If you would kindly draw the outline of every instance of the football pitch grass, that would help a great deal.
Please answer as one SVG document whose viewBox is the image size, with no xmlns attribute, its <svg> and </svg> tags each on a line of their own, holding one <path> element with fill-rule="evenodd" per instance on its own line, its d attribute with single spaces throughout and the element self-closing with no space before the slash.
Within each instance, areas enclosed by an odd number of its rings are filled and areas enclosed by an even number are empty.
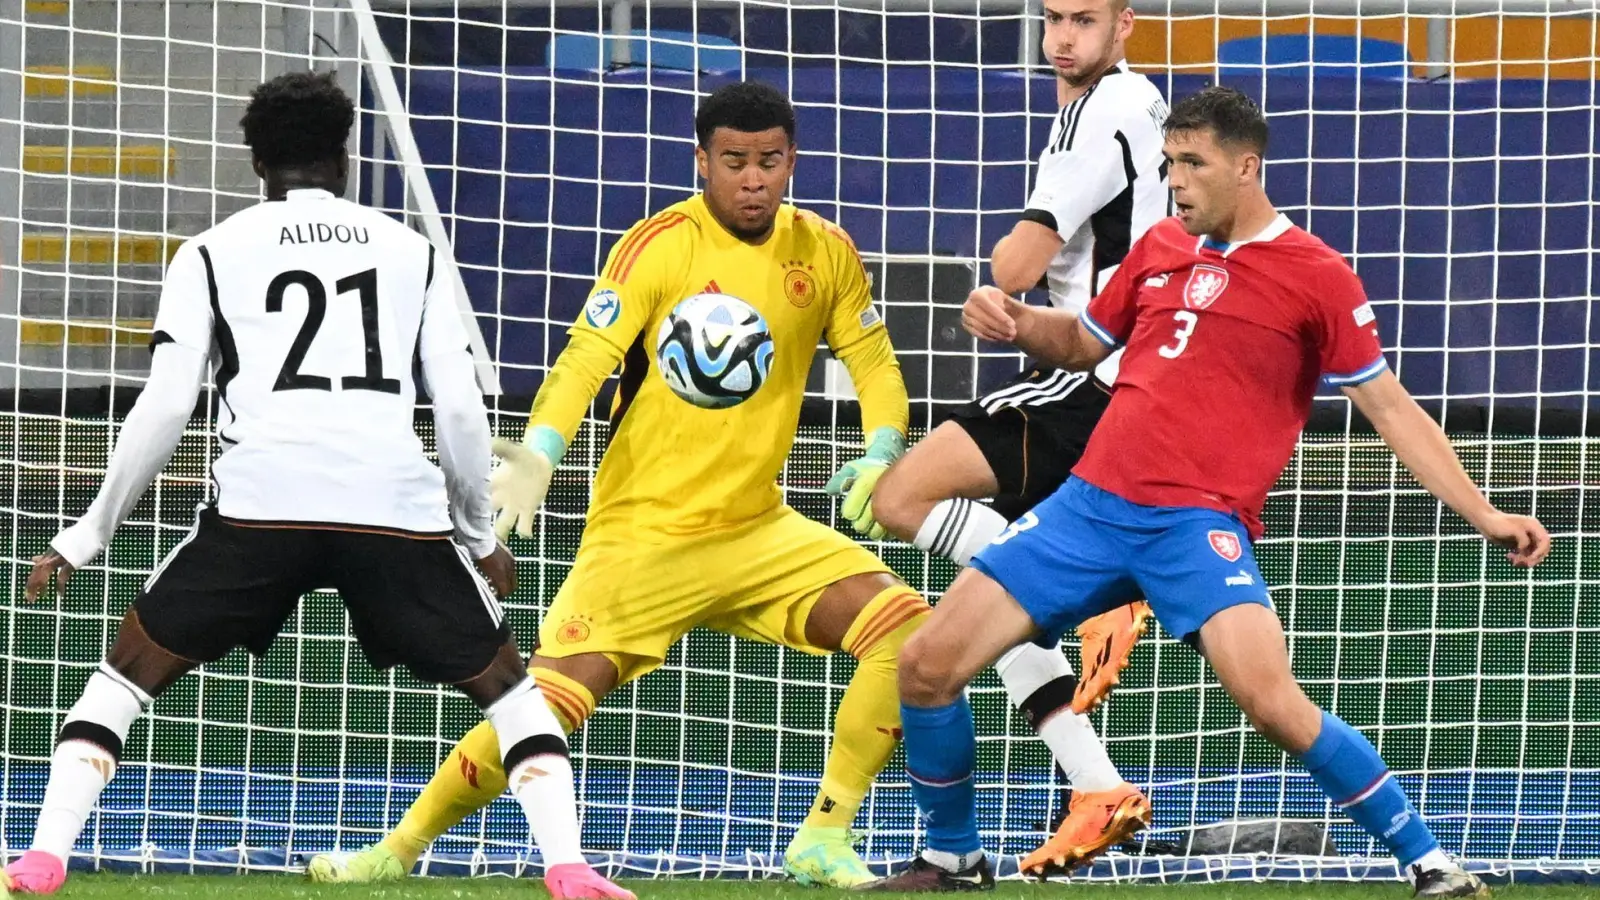
<svg viewBox="0 0 1600 900">
<path fill-rule="evenodd" d="M 348 898 L 352 900 L 444 900 L 505 900 L 550 897 L 538 880 L 501 877 L 423 879 L 373 886 L 315 885 L 293 875 L 230 876 L 210 875 L 78 875 L 57 895 L 65 900 L 108 900 L 135 897 L 168 898 L 172 900 L 225 897 L 240 900 L 306 900 L 313 898 Z M 989 897 L 1002 898 L 1082 897 L 1086 900 L 1289 900 L 1294 897 L 1321 900 L 1403 900 L 1411 895 L 1408 887 L 1398 882 L 1237 882 L 1222 884 L 1075 884 L 1059 881 L 1045 883 L 1005 881 Z M 809 888 L 783 881 L 662 879 L 621 881 L 642 900 L 691 900 L 781 900 L 845 896 L 845 891 Z M 1600 888 L 1593 885 L 1507 885 L 1495 888 L 1495 896 L 1523 900 L 1575 900 L 1600 896 Z"/>
</svg>

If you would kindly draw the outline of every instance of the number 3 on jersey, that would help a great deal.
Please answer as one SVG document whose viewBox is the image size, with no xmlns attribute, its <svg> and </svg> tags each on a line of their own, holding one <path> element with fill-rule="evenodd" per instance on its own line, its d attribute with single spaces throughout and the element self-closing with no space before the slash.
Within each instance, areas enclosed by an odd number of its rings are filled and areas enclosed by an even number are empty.
<svg viewBox="0 0 1600 900">
<path fill-rule="evenodd" d="M 992 544 L 997 545 L 1003 544 L 1025 531 L 1030 530 L 1040 522 L 1035 512 L 1030 511 L 1025 513 L 1015 521 L 1011 523 L 998 535 L 992 540 Z"/>
<path fill-rule="evenodd" d="M 1194 312 L 1187 310 L 1174 311 L 1173 318 L 1180 324 L 1173 335 L 1175 343 L 1159 347 L 1158 351 L 1161 356 L 1170 359 L 1176 358 L 1183 353 L 1196 326 L 1198 318 Z"/>
</svg>

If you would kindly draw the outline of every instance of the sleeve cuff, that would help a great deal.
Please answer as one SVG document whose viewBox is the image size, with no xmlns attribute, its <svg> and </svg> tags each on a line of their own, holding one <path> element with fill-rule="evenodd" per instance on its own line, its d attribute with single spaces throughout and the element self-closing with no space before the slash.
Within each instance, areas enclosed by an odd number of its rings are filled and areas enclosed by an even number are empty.
<svg viewBox="0 0 1600 900">
<path fill-rule="evenodd" d="M 457 532 L 457 539 L 461 543 L 473 560 L 483 559 L 493 554 L 497 548 L 497 542 L 491 530 L 482 535 L 469 535 L 458 527 Z"/>
<path fill-rule="evenodd" d="M 549 425 L 532 425 L 526 433 L 523 441 L 529 447 L 545 456 L 553 468 L 559 466 L 566 448 L 566 441 L 559 431 Z"/>
<path fill-rule="evenodd" d="M 1035 208 L 1024 209 L 1020 217 L 1022 221 L 1030 221 L 1048 228 L 1052 231 L 1059 233 L 1058 223 L 1055 215 L 1047 210 Z"/>
<path fill-rule="evenodd" d="M 104 544 L 87 518 L 83 519 L 59 533 L 50 543 L 51 548 L 75 568 L 81 568 L 95 558 L 104 549 Z"/>
<path fill-rule="evenodd" d="M 869 435 L 870 440 L 864 454 L 865 456 L 891 463 L 904 456 L 906 449 L 906 436 L 892 426 L 879 426 Z"/>
<path fill-rule="evenodd" d="M 1115 339 L 1106 328 L 1091 317 L 1086 310 L 1079 314 L 1079 320 L 1091 334 L 1106 346 L 1113 349 L 1120 347 L 1122 343 Z"/>
<path fill-rule="evenodd" d="M 1378 359 L 1366 366 L 1350 374 L 1325 374 L 1323 379 L 1326 384 L 1337 387 L 1344 387 L 1357 385 L 1371 380 L 1384 372 L 1387 368 L 1386 359 L 1380 355 Z"/>
</svg>

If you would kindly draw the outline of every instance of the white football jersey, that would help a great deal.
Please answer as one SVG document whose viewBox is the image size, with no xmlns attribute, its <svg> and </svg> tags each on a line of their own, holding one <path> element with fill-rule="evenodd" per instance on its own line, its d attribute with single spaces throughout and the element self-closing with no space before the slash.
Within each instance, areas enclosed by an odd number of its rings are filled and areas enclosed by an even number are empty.
<svg viewBox="0 0 1600 900">
<path fill-rule="evenodd" d="M 1167 103 L 1152 81 L 1120 62 L 1058 113 L 1039 159 L 1034 188 L 1022 217 L 1056 230 L 1064 242 L 1049 265 L 1046 278 L 1053 305 L 1080 313 L 1116 270 L 1134 242 L 1152 225 L 1169 215 L 1171 208 L 1163 149 Z M 1102 362 L 1095 375 L 1109 386 L 1115 379 L 1120 352 Z"/>
<path fill-rule="evenodd" d="M 413 426 L 417 387 L 413 379 L 414 362 L 442 353 L 462 351 L 469 344 L 445 264 L 429 241 L 386 215 L 319 190 L 292 190 L 285 200 L 248 207 L 182 245 L 171 263 L 161 297 L 152 345 L 171 342 L 210 354 L 219 403 L 218 434 L 223 450 L 213 469 L 218 511 L 227 518 L 304 525 L 354 525 L 422 535 L 440 535 L 452 532 L 444 473 L 427 458 Z"/>
</svg>

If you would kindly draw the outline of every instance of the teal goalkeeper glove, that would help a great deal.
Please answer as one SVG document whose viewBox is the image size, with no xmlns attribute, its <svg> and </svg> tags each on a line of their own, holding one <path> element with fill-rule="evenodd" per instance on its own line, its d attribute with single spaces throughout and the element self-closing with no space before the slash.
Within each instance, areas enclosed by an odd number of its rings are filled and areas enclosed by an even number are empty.
<svg viewBox="0 0 1600 900">
<path fill-rule="evenodd" d="M 501 463 L 490 475 L 489 483 L 491 503 L 497 514 L 494 525 L 496 536 L 503 543 L 514 528 L 519 537 L 532 538 L 538 511 L 546 496 L 553 473 L 565 450 L 565 441 L 555 429 L 540 425 L 530 430 L 522 443 L 496 438 L 491 447 Z"/>
<path fill-rule="evenodd" d="M 844 497 L 840 512 L 858 532 L 874 540 L 880 540 L 888 533 L 875 519 L 872 512 L 871 500 L 876 484 L 886 470 L 906 452 L 906 438 L 893 427 L 884 426 L 875 430 L 864 455 L 847 463 L 830 479 L 825 488 L 827 494 Z"/>
</svg>

